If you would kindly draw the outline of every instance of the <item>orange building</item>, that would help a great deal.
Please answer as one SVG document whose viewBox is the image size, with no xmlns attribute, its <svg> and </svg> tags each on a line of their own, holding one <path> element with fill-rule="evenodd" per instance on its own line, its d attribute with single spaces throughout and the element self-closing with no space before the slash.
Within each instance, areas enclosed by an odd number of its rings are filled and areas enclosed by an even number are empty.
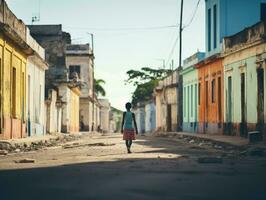
<svg viewBox="0 0 266 200">
<path fill-rule="evenodd" d="M 198 92 L 199 94 L 198 103 L 199 117 L 198 115 L 199 123 L 199 132 L 201 133 L 218 134 L 216 133 L 222 134 L 223 130 L 223 113 L 224 109 L 223 100 L 223 68 L 222 59 L 219 54 L 216 54 L 198 63 L 196 67 L 198 70 L 199 81 Z"/>
</svg>

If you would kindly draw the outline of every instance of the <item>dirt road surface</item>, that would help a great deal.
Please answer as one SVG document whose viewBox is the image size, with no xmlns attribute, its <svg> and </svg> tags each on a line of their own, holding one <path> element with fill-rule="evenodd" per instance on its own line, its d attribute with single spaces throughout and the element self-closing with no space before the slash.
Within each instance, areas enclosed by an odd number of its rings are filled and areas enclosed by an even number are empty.
<svg viewBox="0 0 266 200">
<path fill-rule="evenodd" d="M 198 200 L 214 200 L 218 199 L 229 200 L 266 200 L 266 157 L 234 156 L 232 152 L 227 152 L 203 147 L 171 139 L 151 136 L 139 136 L 132 146 L 133 154 L 127 154 L 124 142 L 119 134 L 108 134 L 104 135 L 96 134 L 86 134 L 81 139 L 56 146 L 46 148 L 36 151 L 15 153 L 0 157 L 0 200 L 36 199 L 54 200 L 105 199 L 112 200 L 123 199 L 128 200 L 132 199 L 149 200 L 163 199 Z M 17 163 L 24 159 L 30 160 L 34 163 Z M 207 163 L 201 163 L 198 159 L 204 157 Z"/>
</svg>

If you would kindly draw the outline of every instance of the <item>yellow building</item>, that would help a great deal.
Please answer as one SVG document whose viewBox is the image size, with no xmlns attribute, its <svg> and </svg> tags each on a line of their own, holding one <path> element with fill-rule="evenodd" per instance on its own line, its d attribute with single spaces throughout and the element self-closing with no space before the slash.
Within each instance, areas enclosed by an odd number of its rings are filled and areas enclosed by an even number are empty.
<svg viewBox="0 0 266 200">
<path fill-rule="evenodd" d="M 0 103 L 0 139 L 22 138 L 26 136 L 26 71 L 26 62 L 27 56 L 33 53 L 32 49 L 27 45 L 26 40 L 26 31 L 27 29 L 25 25 L 22 21 L 17 19 L 15 15 L 11 12 L 4 1 L 0 1 L 0 71 L 0 96 L 1 94 Z"/>
<path fill-rule="evenodd" d="M 18 138 L 25 137 L 26 117 L 26 55 L 21 51 L 19 47 L 10 40 L 2 33 L 0 35 L 0 62 L 1 74 L 0 78 L 1 98 L 0 108 L 1 112 L 1 129 L 0 138 L 6 139 L 13 138 Z"/>
</svg>

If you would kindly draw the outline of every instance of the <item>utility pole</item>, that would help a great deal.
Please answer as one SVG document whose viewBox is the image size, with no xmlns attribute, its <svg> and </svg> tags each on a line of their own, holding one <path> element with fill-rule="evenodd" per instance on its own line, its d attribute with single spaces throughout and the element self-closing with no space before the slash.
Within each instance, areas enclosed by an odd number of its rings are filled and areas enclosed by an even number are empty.
<svg viewBox="0 0 266 200">
<path fill-rule="evenodd" d="M 181 4 L 180 19 L 179 34 L 180 37 L 179 42 L 179 68 L 182 68 L 182 34 L 183 28 L 182 28 L 183 12 L 183 0 L 181 0 Z"/>
<path fill-rule="evenodd" d="M 179 33 L 179 64 L 177 72 L 178 84 L 177 88 L 178 100 L 177 121 L 177 131 L 182 131 L 183 117 L 183 80 L 181 73 L 182 71 L 182 33 L 183 29 L 182 25 L 183 19 L 183 0 L 181 0 L 180 20 Z"/>
<path fill-rule="evenodd" d="M 92 33 L 88 33 L 91 37 L 92 53 L 92 80 L 93 78 L 92 83 L 92 96 L 93 100 L 92 101 L 92 118 L 91 131 L 94 131 L 95 127 L 95 118 L 94 120 L 95 116 L 94 118 L 95 108 L 94 110 L 95 102 L 94 104 L 95 98 L 95 93 L 94 78 L 94 35 Z"/>
</svg>

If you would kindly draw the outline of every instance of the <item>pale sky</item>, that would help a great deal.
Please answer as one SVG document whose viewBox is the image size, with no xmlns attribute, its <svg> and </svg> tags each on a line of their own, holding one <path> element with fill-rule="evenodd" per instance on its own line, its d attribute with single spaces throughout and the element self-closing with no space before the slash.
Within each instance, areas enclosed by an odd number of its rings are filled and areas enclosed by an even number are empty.
<svg viewBox="0 0 266 200">
<path fill-rule="evenodd" d="M 160 27 L 170 26 L 179 24 L 180 6 L 180 0 L 7 0 L 8 5 L 17 17 L 21 19 L 27 24 L 31 24 L 31 20 L 32 16 L 38 14 L 40 9 L 40 21 L 33 24 L 63 24 L 63 31 L 70 32 L 72 39 L 72 43 L 87 43 L 91 41 L 88 32 L 94 34 L 95 59 L 95 77 L 103 79 L 106 81 L 105 89 L 107 93 L 107 97 L 113 106 L 120 109 L 124 109 L 124 103 L 131 101 L 131 97 L 134 87 L 123 83 L 126 78 L 126 71 L 132 69 L 139 69 L 143 67 L 148 67 L 157 68 L 162 67 L 163 63 L 162 59 L 166 60 L 166 67 L 169 67 L 170 60 L 174 59 L 176 68 L 178 63 L 179 42 L 174 46 L 175 41 L 178 36 L 178 28 L 173 27 L 169 28 L 157 28 Z M 183 59 L 195 53 L 197 50 L 204 51 L 205 47 L 205 39 L 204 0 L 201 0 L 194 19 L 190 25 L 183 32 Z M 184 0 L 184 10 L 183 22 L 186 26 L 192 17 L 197 4 L 198 0 Z"/>
</svg>

